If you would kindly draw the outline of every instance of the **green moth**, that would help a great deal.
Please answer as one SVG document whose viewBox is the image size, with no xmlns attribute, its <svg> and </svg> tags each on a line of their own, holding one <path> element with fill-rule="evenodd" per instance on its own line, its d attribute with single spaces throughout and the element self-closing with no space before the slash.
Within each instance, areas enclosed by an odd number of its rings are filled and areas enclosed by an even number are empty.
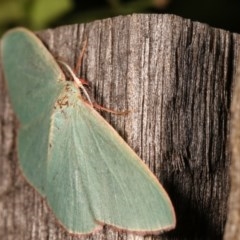
<svg viewBox="0 0 240 240">
<path fill-rule="evenodd" d="M 21 169 L 26 179 L 44 198 L 60 223 L 68 232 L 78 234 L 90 234 L 101 228 L 106 224 L 118 229 L 144 235 L 149 234 L 156 234 L 174 228 L 176 220 L 174 210 L 167 194 L 156 178 L 142 161 L 117 133 L 100 115 L 92 106 L 84 101 L 78 88 L 73 81 L 67 81 L 58 64 L 39 39 L 31 32 L 22 28 L 16 28 L 6 33 L 3 37 L 1 43 L 2 64 L 12 105 L 20 124 L 17 141 L 18 158 Z"/>
</svg>

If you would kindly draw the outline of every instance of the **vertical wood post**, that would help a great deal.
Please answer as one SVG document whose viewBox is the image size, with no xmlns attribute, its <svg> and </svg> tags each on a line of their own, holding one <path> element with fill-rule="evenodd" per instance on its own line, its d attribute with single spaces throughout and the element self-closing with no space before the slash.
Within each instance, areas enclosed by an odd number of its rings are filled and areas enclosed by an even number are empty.
<svg viewBox="0 0 240 240">
<path fill-rule="evenodd" d="M 228 147 L 231 95 L 233 80 L 236 70 L 236 61 L 240 39 L 239 35 L 171 15 L 146 15 L 140 14 L 103 20 L 85 24 L 67 26 L 43 31 L 38 34 L 55 58 L 62 59 L 74 68 L 80 53 L 83 42 L 87 38 L 88 44 L 80 75 L 90 83 L 90 89 L 96 101 L 102 106 L 118 110 L 132 110 L 126 117 L 105 113 L 101 113 L 146 163 L 164 186 L 168 192 L 176 210 L 177 226 L 175 230 L 160 236 L 159 239 L 222 239 L 227 217 L 227 203 L 229 192 L 229 173 L 230 155 Z M 10 105 L 2 74 L 0 78 L 0 217 L 0 239 L 37 240 L 53 239 L 76 240 L 80 237 L 70 235 L 56 223 L 55 217 L 48 209 L 44 199 L 30 186 L 22 176 L 18 166 L 16 143 L 17 125 Z M 100 233 L 88 237 L 91 239 L 120 239 L 134 238 L 131 234 L 119 233 L 106 226 Z"/>
</svg>

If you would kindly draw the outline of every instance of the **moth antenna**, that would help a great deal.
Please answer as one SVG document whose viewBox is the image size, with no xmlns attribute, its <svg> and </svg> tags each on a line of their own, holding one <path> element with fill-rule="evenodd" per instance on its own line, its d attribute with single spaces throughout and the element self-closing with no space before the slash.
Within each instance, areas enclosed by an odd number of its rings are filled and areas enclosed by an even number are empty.
<svg viewBox="0 0 240 240">
<path fill-rule="evenodd" d="M 84 55 L 86 51 L 87 43 L 87 39 L 86 39 L 83 44 L 84 44 L 82 49 L 80 53 L 80 57 L 79 57 L 75 68 L 74 71 L 76 73 L 80 71 Z"/>
<path fill-rule="evenodd" d="M 93 106 L 92 102 L 86 90 L 83 85 L 79 79 L 74 73 L 70 67 L 69 65 L 62 61 L 57 61 L 61 64 L 66 68 L 72 77 L 74 81 L 77 85 L 80 89 L 81 87 L 81 89 L 89 102 L 91 106 Z"/>
</svg>

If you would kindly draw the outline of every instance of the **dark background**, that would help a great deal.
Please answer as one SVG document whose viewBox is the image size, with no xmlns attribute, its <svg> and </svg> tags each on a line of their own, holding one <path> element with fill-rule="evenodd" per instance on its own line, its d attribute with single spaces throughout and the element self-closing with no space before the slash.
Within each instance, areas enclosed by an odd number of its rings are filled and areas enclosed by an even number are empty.
<svg viewBox="0 0 240 240">
<path fill-rule="evenodd" d="M 69 24 L 88 22 L 93 20 L 134 13 L 166 13 L 175 14 L 196 21 L 209 24 L 214 27 L 220 28 L 234 32 L 240 33 L 240 0 L 86 0 L 13 0 L 0 0 L 0 36 L 8 29 L 17 26 L 24 26 L 32 30 L 37 30 Z"/>
</svg>

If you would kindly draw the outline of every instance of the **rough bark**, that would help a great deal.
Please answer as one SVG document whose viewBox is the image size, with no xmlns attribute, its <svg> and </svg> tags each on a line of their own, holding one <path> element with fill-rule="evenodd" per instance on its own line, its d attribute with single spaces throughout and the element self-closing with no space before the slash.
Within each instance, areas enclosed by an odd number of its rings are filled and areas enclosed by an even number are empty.
<svg viewBox="0 0 240 240">
<path fill-rule="evenodd" d="M 56 58 L 60 58 L 74 67 L 79 56 L 83 41 L 87 38 L 88 44 L 80 76 L 91 82 L 91 91 L 95 99 L 99 104 L 112 109 L 123 110 L 130 109 L 131 113 L 124 117 L 106 113 L 102 114 L 146 163 L 159 179 L 169 193 L 176 211 L 177 226 L 174 231 L 152 238 L 165 239 L 222 239 L 227 216 L 227 203 L 230 187 L 228 170 L 230 162 L 230 153 L 228 147 L 231 94 L 233 81 L 236 70 L 235 64 L 240 41 L 239 35 L 171 15 L 130 15 L 85 24 L 66 26 L 40 32 L 39 36 Z M 1 150 L 0 161 L 0 239 L 27 239 L 76 240 L 80 237 L 70 235 L 60 227 L 44 201 L 22 176 L 18 166 L 15 141 L 17 132 L 17 125 L 9 101 L 2 74 L 0 84 L 0 146 Z M 103 231 L 87 238 L 92 239 L 117 239 L 142 238 L 129 234 L 117 232 L 106 226 Z"/>
</svg>

